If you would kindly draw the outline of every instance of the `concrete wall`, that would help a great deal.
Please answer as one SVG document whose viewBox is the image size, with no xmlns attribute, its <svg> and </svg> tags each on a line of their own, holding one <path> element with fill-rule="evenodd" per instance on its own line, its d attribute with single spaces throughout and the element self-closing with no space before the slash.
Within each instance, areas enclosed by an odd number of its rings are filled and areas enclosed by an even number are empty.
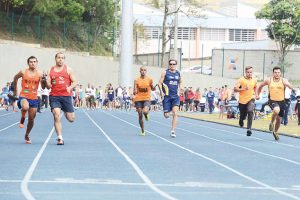
<svg viewBox="0 0 300 200">
<path fill-rule="evenodd" d="M 0 64 L 1 68 L 0 73 L 0 87 L 2 88 L 7 81 L 12 81 L 15 74 L 22 68 L 27 67 L 27 58 L 32 55 L 36 56 L 39 61 L 38 68 L 42 71 L 46 71 L 55 64 L 54 55 L 60 51 L 64 52 L 66 56 L 66 64 L 70 66 L 74 71 L 79 83 L 86 85 L 90 83 L 96 86 L 104 86 L 108 83 L 112 83 L 114 86 L 118 86 L 119 62 L 114 61 L 109 57 L 90 56 L 84 53 L 69 52 L 62 49 L 41 48 L 39 45 L 33 45 L 8 41 L 0 41 Z M 212 86 L 213 87 L 219 87 L 225 84 L 233 86 L 235 80 L 231 79 L 190 73 L 182 73 L 184 86 L 200 87 L 201 88 Z M 164 69 L 153 67 L 148 67 L 148 74 L 153 78 L 155 83 L 157 83 L 160 77 L 161 73 Z M 134 74 L 133 78 L 139 76 L 139 66 L 134 65 L 132 72 Z"/>
</svg>

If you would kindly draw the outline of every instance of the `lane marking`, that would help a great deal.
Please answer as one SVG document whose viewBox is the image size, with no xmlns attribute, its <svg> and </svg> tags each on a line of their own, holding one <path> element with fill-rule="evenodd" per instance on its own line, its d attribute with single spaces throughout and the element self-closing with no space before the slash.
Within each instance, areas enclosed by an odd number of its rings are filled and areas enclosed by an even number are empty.
<svg viewBox="0 0 300 200">
<path fill-rule="evenodd" d="M 184 147 L 174 142 L 168 140 L 150 131 L 145 131 L 156 137 L 161 139 L 162 140 L 179 148 L 188 152 L 218 165 L 237 175 L 246 179 L 247 180 L 257 184 L 284 196 L 289 197 L 293 199 L 300 200 L 300 197 L 298 197 L 294 195 L 280 190 L 267 184 L 253 178 L 244 174 L 243 173 L 228 166 L 227 165 L 220 162 L 202 154 L 198 153 L 194 151 Z M 133 124 L 116 116 L 112 114 L 107 113 L 102 111 L 102 113 L 115 118 L 123 122 L 139 129 L 140 129 L 140 127 Z"/>
<path fill-rule="evenodd" d="M 1 132 L 10 128 L 11 127 L 15 126 L 16 125 L 20 123 L 18 122 L 15 123 L 10 125 L 2 129 L 0 129 L 0 133 Z"/>
<path fill-rule="evenodd" d="M 83 111 L 85 114 L 90 120 L 102 133 L 107 139 L 115 148 L 126 160 L 133 168 L 141 178 L 146 184 L 149 187 L 155 192 L 159 194 L 163 197 L 167 199 L 173 200 L 177 199 L 167 193 L 161 190 L 153 184 L 151 180 L 147 177 L 137 164 L 118 146 L 108 135 L 91 117 L 86 111 Z"/>
<path fill-rule="evenodd" d="M 13 113 L 8 113 L 1 115 L 0 116 L 1 117 L 13 114 L 17 113 L 15 112 L 11 112 Z"/>
<path fill-rule="evenodd" d="M 22 193 L 27 200 L 35 200 L 35 199 L 31 193 L 28 188 L 28 184 L 40 159 L 48 143 L 51 138 L 53 133 L 54 133 L 55 128 L 53 127 L 43 145 L 34 159 L 32 163 L 24 177 L 21 183 L 21 189 Z"/>
</svg>

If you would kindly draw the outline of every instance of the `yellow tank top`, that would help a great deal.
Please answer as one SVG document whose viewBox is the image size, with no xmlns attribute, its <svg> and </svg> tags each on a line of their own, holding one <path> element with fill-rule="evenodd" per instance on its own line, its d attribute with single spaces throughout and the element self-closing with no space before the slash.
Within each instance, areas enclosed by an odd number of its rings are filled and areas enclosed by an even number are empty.
<svg viewBox="0 0 300 200">
<path fill-rule="evenodd" d="M 242 89 L 246 88 L 248 85 L 248 90 L 244 90 L 240 92 L 239 97 L 239 103 L 243 104 L 247 104 L 250 100 L 254 98 L 255 91 L 254 90 L 257 83 L 257 80 L 253 78 L 251 79 L 246 79 L 245 77 L 241 77 L 238 82 Z"/>
<path fill-rule="evenodd" d="M 285 88 L 282 78 L 280 78 L 280 80 L 275 82 L 273 79 L 273 78 L 270 79 L 269 88 L 270 100 L 275 101 L 284 101 L 285 95 Z"/>
</svg>

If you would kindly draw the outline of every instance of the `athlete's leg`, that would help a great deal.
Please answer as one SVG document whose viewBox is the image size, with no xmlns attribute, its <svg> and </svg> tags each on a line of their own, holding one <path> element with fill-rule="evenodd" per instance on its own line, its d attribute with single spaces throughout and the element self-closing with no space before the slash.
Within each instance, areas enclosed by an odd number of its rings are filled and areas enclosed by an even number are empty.
<svg viewBox="0 0 300 200">
<path fill-rule="evenodd" d="M 37 109 L 38 108 L 30 108 L 28 111 L 28 122 L 26 131 L 25 135 L 25 139 L 26 143 L 27 141 L 30 142 L 29 135 L 34 125 L 34 120 L 36 115 Z"/>
<path fill-rule="evenodd" d="M 143 112 L 141 111 L 143 111 L 141 107 L 137 107 L 137 111 L 139 119 L 139 124 L 141 128 L 142 132 L 143 134 L 144 132 L 144 127 L 143 116 Z"/>
<path fill-rule="evenodd" d="M 61 116 L 60 117 L 61 113 L 61 108 L 53 108 L 52 111 L 54 119 L 54 125 L 58 138 L 62 138 L 62 131 Z"/>
<path fill-rule="evenodd" d="M 75 121 L 75 113 L 73 112 L 66 112 L 64 113 L 67 120 L 72 123 L 73 122 Z"/>
<path fill-rule="evenodd" d="M 20 109 L 21 107 L 21 117 L 19 127 L 22 128 L 24 127 L 24 123 L 26 114 L 29 109 L 29 104 L 27 100 L 25 99 L 21 99 L 20 101 L 19 99 L 18 105 Z"/>
<path fill-rule="evenodd" d="M 173 118 L 172 119 L 172 130 L 174 130 L 175 131 L 177 123 L 178 113 L 178 106 L 174 106 L 172 109 Z"/>
<path fill-rule="evenodd" d="M 255 105 L 254 101 L 252 99 L 249 103 L 248 101 L 247 108 L 247 116 L 248 114 L 247 123 L 247 129 L 251 130 L 252 128 L 253 116 Z"/>
</svg>

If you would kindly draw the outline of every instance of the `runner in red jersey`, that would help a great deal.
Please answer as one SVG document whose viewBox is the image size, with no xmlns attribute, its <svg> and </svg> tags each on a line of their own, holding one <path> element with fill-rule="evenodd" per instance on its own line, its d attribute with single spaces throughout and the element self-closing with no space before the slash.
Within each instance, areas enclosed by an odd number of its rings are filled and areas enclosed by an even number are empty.
<svg viewBox="0 0 300 200">
<path fill-rule="evenodd" d="M 23 69 L 18 72 L 14 77 L 14 96 L 18 96 L 17 95 L 18 78 L 22 78 L 21 89 L 19 97 L 17 104 L 18 104 L 19 109 L 21 109 L 21 118 L 19 126 L 21 128 L 25 127 L 24 126 L 25 117 L 28 110 L 28 122 L 26 131 L 25 136 L 25 143 L 27 144 L 31 144 L 31 141 L 29 135 L 34 125 L 34 121 L 36 114 L 38 103 L 37 91 L 40 83 L 42 79 L 42 73 L 38 70 L 37 69 L 37 65 L 38 61 L 36 57 L 32 56 L 27 59 L 28 68 Z"/>
<path fill-rule="evenodd" d="M 64 112 L 66 119 L 70 122 L 74 122 L 75 118 L 75 115 L 72 100 L 72 90 L 76 85 L 76 79 L 74 75 L 73 70 L 64 63 L 65 59 L 65 55 L 59 51 L 55 56 L 56 65 L 49 70 L 46 85 L 47 88 L 51 90 L 49 97 L 50 104 L 54 119 L 54 125 L 57 135 L 57 145 L 63 145 L 64 141 L 62 135 L 62 128 L 60 116 L 61 110 Z"/>
</svg>

